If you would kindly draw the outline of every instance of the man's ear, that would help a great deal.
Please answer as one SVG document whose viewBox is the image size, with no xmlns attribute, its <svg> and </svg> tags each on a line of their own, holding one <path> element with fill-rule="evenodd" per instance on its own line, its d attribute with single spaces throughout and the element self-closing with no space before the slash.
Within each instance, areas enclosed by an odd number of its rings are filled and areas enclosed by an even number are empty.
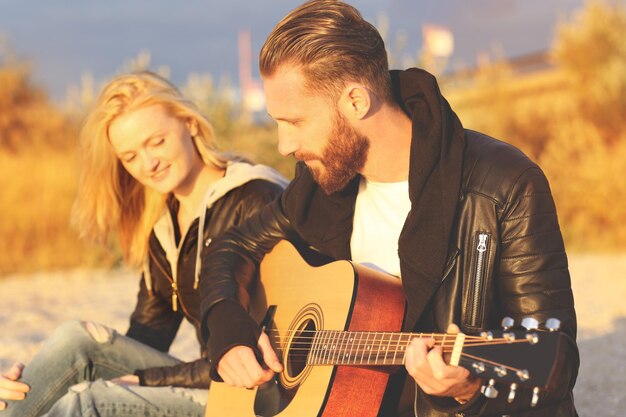
<svg viewBox="0 0 626 417">
<path fill-rule="evenodd" d="M 339 101 L 339 105 L 346 117 L 355 120 L 362 120 L 369 112 L 372 104 L 371 101 L 372 98 L 368 89 L 361 85 L 357 84 L 350 84 L 344 90 Z"/>
</svg>

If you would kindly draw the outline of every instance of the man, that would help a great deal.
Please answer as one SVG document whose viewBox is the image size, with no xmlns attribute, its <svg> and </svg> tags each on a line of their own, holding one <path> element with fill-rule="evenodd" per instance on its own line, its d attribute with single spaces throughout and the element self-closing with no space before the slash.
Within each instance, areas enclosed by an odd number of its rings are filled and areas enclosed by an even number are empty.
<svg viewBox="0 0 626 417">
<path fill-rule="evenodd" d="M 261 258 L 280 238 L 302 243 L 330 258 L 372 263 L 401 278 L 407 304 L 404 330 L 474 333 L 497 327 L 505 315 L 518 321 L 529 315 L 543 323 L 550 317 L 557 317 L 569 338 L 557 389 L 543 394 L 535 408 L 527 402 L 506 402 L 506 395 L 487 400 L 479 388 L 485 382 L 471 376 L 465 368 L 447 365 L 432 340 L 413 340 L 406 351 L 406 371 L 418 386 L 415 410 L 418 416 L 476 415 L 576 416 L 572 395 L 579 362 L 575 340 L 576 320 L 565 251 L 549 186 L 542 171 L 516 148 L 479 133 L 465 130 L 442 96 L 434 78 L 420 69 L 389 72 L 384 44 L 378 32 L 352 6 L 333 0 L 312 0 L 295 9 L 274 28 L 261 51 L 260 64 L 269 114 L 278 123 L 279 151 L 299 160 L 295 179 L 279 198 L 258 215 L 211 246 L 211 262 L 204 265 L 202 286 L 204 331 L 210 333 L 214 377 L 234 386 L 254 387 L 268 380 L 282 368 L 266 337 L 245 312 L 254 269 Z"/>
</svg>

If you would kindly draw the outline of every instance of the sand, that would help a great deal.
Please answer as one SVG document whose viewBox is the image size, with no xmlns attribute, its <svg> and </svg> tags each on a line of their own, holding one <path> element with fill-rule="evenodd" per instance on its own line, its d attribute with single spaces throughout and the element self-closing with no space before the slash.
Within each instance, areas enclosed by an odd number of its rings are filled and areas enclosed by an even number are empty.
<svg viewBox="0 0 626 417">
<path fill-rule="evenodd" d="M 128 326 L 128 317 L 133 308 L 138 286 L 138 275 L 126 270 L 75 270 L 34 274 L 26 276 L 17 275 L 0 278 L 0 370 L 6 370 L 14 360 L 27 362 L 54 328 L 65 321 L 75 319 L 94 320 L 124 332 Z M 626 400 L 626 281 L 623 277 L 626 270 L 626 254 L 620 255 L 570 255 L 570 268 L 579 324 L 578 342 L 581 356 L 580 372 L 575 390 L 575 399 L 580 416 L 616 417 L 623 414 L 618 409 Z M 194 360 L 198 354 L 198 346 L 191 326 L 184 324 L 171 350 L 172 354 L 184 360 Z"/>
</svg>

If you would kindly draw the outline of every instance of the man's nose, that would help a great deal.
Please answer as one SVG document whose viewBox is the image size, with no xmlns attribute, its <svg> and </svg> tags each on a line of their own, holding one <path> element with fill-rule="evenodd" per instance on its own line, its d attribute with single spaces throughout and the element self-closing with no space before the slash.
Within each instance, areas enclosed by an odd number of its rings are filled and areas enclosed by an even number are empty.
<svg viewBox="0 0 626 417">
<path fill-rule="evenodd" d="M 279 129 L 278 140 L 278 150 L 281 155 L 286 156 L 293 154 L 300 149 L 300 145 L 298 141 L 292 137 L 285 134 L 281 134 Z"/>
</svg>

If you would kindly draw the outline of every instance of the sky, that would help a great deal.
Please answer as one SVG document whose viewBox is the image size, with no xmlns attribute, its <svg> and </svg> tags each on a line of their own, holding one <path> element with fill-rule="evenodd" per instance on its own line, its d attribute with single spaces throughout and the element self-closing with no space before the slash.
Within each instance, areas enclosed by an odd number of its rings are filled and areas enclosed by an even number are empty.
<svg viewBox="0 0 626 417">
<path fill-rule="evenodd" d="M 235 85 L 238 81 L 238 31 L 248 29 L 252 35 L 253 75 L 257 77 L 256 64 L 258 53 L 268 33 L 287 12 L 302 2 L 291 0 L 180 0 L 176 2 L 169 0 L 0 0 L 0 36 L 20 58 L 33 62 L 33 80 L 45 87 L 53 99 L 61 100 L 66 94 L 69 85 L 79 85 L 82 74 L 91 73 L 96 80 L 106 80 L 122 70 L 125 63 L 147 50 L 151 56 L 151 69 L 168 66 L 171 80 L 181 87 L 190 73 L 211 74 L 215 81 L 228 75 Z M 448 70 L 474 64 L 479 54 L 498 50 L 506 57 L 513 57 L 548 49 L 554 38 L 556 21 L 571 20 L 572 13 L 583 5 L 583 0 L 353 0 L 348 2 L 360 10 L 366 19 L 380 27 L 381 16 L 385 16 L 389 23 L 388 48 L 393 50 L 398 33 L 406 35 L 407 43 L 404 52 L 416 56 L 422 47 L 422 24 L 446 26 L 454 35 L 454 50 L 449 60 Z"/>
</svg>

